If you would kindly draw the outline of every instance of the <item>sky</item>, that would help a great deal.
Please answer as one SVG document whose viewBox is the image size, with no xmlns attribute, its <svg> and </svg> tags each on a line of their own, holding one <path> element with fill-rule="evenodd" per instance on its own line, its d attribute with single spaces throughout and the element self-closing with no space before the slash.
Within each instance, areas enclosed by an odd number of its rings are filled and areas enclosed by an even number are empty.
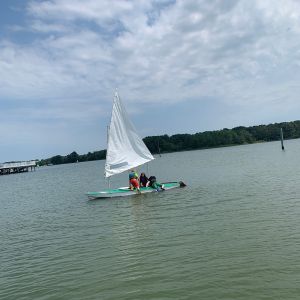
<svg viewBox="0 0 300 300">
<path fill-rule="evenodd" d="M 1 0 L 0 5 L 0 162 L 48 158 L 57 154 L 65 155 L 74 151 L 81 154 L 106 149 L 106 128 L 109 122 L 114 92 L 117 88 L 131 118 L 142 137 L 163 134 L 192 133 L 229 128 L 298 120 L 300 109 L 300 1 L 293 0 L 89 0 Z"/>
</svg>

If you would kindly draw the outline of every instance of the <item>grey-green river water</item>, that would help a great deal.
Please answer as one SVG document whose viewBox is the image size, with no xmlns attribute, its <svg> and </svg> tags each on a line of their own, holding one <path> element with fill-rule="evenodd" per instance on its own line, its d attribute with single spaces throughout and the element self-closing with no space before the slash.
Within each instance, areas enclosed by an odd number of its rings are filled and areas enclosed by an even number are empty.
<svg viewBox="0 0 300 300">
<path fill-rule="evenodd" d="M 79 299 L 160 299 L 300 299 L 300 139 L 285 142 L 286 151 L 281 151 L 280 142 L 257 144 L 205 150 L 166 154 L 159 157 L 149 165 L 150 172 L 161 181 L 182 180 L 188 184 L 187 188 L 120 199 L 88 201 L 85 192 L 99 190 L 105 186 L 103 175 L 104 161 L 90 162 L 39 168 L 34 172 L 4 176 L 0 178 L 0 299 L 44 299 Z M 112 180 L 112 186 L 127 186 L 127 173 Z"/>
</svg>

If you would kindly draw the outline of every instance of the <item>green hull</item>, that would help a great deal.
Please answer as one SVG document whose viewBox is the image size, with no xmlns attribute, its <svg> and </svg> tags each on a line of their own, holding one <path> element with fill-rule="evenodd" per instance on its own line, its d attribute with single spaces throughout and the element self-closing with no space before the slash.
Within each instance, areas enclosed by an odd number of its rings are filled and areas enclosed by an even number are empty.
<svg viewBox="0 0 300 300">
<path fill-rule="evenodd" d="M 140 189 L 140 193 L 139 193 L 135 190 L 130 190 L 129 188 L 125 187 L 123 188 L 113 189 L 109 189 L 101 191 L 95 192 L 88 192 L 87 195 L 90 200 L 98 199 L 103 198 L 112 198 L 117 197 L 132 196 L 137 195 L 154 192 L 157 192 L 157 190 L 150 187 L 143 187 Z M 184 182 L 179 181 L 181 182 L 172 182 L 162 183 L 164 186 L 164 190 L 160 191 L 164 191 L 185 186 Z"/>
</svg>

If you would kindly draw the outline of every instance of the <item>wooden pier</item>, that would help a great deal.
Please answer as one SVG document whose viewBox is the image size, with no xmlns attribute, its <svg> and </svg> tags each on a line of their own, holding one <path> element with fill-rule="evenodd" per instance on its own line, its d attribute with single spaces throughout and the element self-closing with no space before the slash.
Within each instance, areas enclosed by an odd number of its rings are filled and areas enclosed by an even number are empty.
<svg viewBox="0 0 300 300">
<path fill-rule="evenodd" d="M 36 166 L 36 161 L 26 161 L 24 162 L 14 162 L 4 163 L 0 164 L 0 175 L 6 175 L 10 174 L 26 172 L 35 170 Z"/>
</svg>

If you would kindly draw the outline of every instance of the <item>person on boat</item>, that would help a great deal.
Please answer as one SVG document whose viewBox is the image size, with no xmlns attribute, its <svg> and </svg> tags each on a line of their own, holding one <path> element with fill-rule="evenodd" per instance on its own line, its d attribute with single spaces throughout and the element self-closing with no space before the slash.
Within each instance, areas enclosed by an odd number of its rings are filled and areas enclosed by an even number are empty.
<svg viewBox="0 0 300 300">
<path fill-rule="evenodd" d="M 138 175 L 135 170 L 131 170 L 129 174 L 129 188 L 132 189 L 137 189 L 135 190 L 140 191 L 140 188 L 138 179 L 139 179 Z"/>
<path fill-rule="evenodd" d="M 149 180 L 148 181 L 148 177 L 144 174 L 146 173 L 141 173 L 139 180 L 141 188 L 142 187 L 146 187 Z"/>
<path fill-rule="evenodd" d="M 148 186 L 149 186 L 158 191 L 160 190 L 164 190 L 164 185 L 158 182 L 157 181 L 155 176 L 151 176 L 149 177 Z"/>
</svg>

